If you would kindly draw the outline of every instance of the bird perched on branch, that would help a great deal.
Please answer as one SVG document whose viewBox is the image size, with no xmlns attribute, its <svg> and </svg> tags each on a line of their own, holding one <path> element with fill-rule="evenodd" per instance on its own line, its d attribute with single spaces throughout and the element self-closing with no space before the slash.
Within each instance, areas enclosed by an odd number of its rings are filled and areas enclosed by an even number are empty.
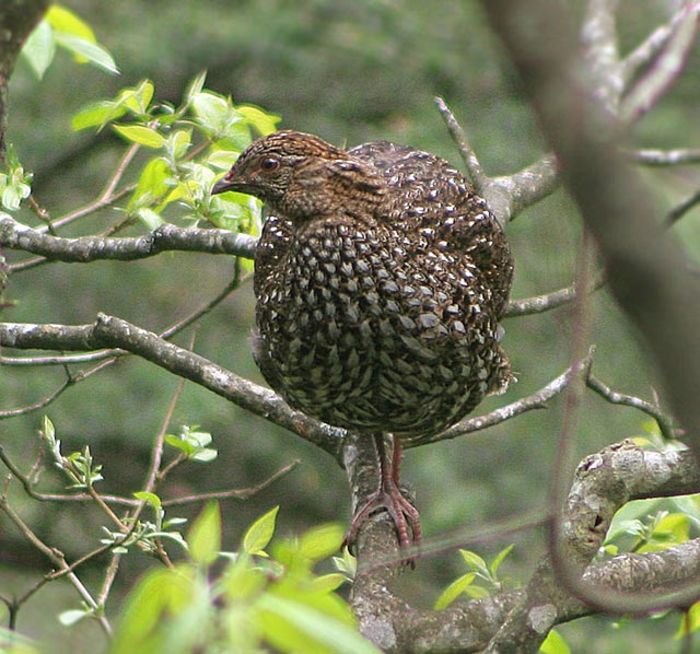
<svg viewBox="0 0 700 654">
<path fill-rule="evenodd" d="M 254 195 L 265 202 L 267 216 L 257 250 L 254 285 L 256 298 L 256 360 L 267 382 L 293 407 L 330 424 L 374 437 L 380 461 L 381 483 L 375 495 L 355 513 L 348 536 L 353 541 L 360 523 L 377 510 L 386 508 L 394 521 L 401 547 L 421 540 L 419 513 L 398 487 L 401 438 L 434 435 L 457 423 L 488 394 L 504 390 L 511 378 L 510 364 L 499 344 L 502 331 L 497 322 L 503 313 L 511 285 L 513 266 L 509 248 L 498 222 L 462 175 L 445 161 L 429 153 L 388 142 L 370 142 L 345 151 L 312 135 L 293 131 L 281 131 L 253 142 L 211 192 L 237 191 Z M 386 456 L 384 436 L 393 435 L 393 456 Z"/>
</svg>

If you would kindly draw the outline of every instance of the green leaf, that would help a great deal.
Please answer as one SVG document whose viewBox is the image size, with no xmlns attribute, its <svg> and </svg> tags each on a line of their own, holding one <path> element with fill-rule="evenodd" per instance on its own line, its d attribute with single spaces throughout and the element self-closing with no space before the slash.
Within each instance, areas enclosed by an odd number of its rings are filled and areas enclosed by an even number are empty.
<svg viewBox="0 0 700 654">
<path fill-rule="evenodd" d="M 273 595 L 268 593 L 260 597 L 257 604 L 268 616 L 262 615 L 265 632 L 272 645 L 286 651 L 310 651 L 308 644 L 315 642 L 324 645 L 332 651 L 344 654 L 380 654 L 380 650 L 360 635 L 353 627 L 332 618 L 320 611 L 295 601 Z M 304 650 L 292 649 L 284 631 L 285 623 L 303 633 L 308 643 Z"/>
<path fill-rule="evenodd" d="M 42 20 L 32 32 L 26 41 L 22 49 L 21 53 L 28 63 L 36 75 L 38 79 L 42 79 L 45 72 L 51 63 L 54 57 L 56 48 L 53 30 L 46 20 Z"/>
<path fill-rule="evenodd" d="M 187 107 L 192 103 L 193 99 L 201 93 L 203 89 L 207 73 L 206 71 L 201 71 L 191 82 L 185 93 L 185 103 Z"/>
<path fill-rule="evenodd" d="M 243 538 L 242 547 L 243 551 L 251 555 L 266 556 L 265 549 L 271 540 L 274 533 L 279 506 L 277 506 L 272 509 L 253 522 L 247 530 Z"/>
<path fill-rule="evenodd" d="M 218 455 L 218 451 L 216 449 L 208 448 L 203 448 L 191 455 L 191 460 L 202 463 L 207 463 L 212 461 L 216 459 Z"/>
<path fill-rule="evenodd" d="M 206 505 L 189 530 L 186 539 L 192 559 L 199 564 L 208 565 L 216 559 L 221 548 L 221 516 L 218 503 L 212 502 Z"/>
<path fill-rule="evenodd" d="M 227 135 L 233 126 L 244 121 L 243 117 L 231 104 L 230 100 L 209 91 L 202 91 L 192 97 L 191 107 L 197 121 L 206 132 L 219 136 Z"/>
<path fill-rule="evenodd" d="M 264 587 L 267 581 L 265 572 L 262 570 L 253 566 L 250 559 L 247 555 L 241 555 L 229 567 L 224 576 L 222 584 L 228 598 L 233 601 L 238 601 L 250 599 Z"/>
<path fill-rule="evenodd" d="M 327 558 L 338 551 L 342 544 L 344 537 L 344 528 L 337 524 L 328 524 L 317 527 L 311 529 L 302 535 L 299 545 L 299 553 L 304 557 L 314 562 Z"/>
<path fill-rule="evenodd" d="M 435 610 L 441 610 L 445 608 L 455 601 L 459 596 L 463 594 L 466 588 L 471 585 L 476 576 L 475 572 L 470 572 L 458 578 L 449 585 L 447 587 L 440 595 L 435 602 L 434 607 Z"/>
<path fill-rule="evenodd" d="M 48 416 L 44 416 L 42 420 L 42 432 L 47 441 L 51 443 L 54 443 L 56 439 L 55 436 L 55 427 L 53 423 Z"/>
<path fill-rule="evenodd" d="M 154 85 L 150 80 L 146 79 L 141 82 L 138 86 L 132 89 L 126 89 L 121 92 L 118 98 L 118 102 L 126 107 L 130 111 L 135 114 L 140 115 L 146 114 L 154 94 Z"/>
<path fill-rule="evenodd" d="M 464 591 L 466 595 L 473 599 L 482 599 L 487 597 L 490 595 L 489 590 L 481 586 L 477 585 L 469 585 Z"/>
<path fill-rule="evenodd" d="M 218 150 L 210 154 L 207 159 L 207 163 L 212 166 L 222 170 L 228 170 L 233 165 L 240 155 L 239 151 L 223 150 Z"/>
<path fill-rule="evenodd" d="M 169 445 L 181 451 L 185 454 L 189 456 L 195 452 L 196 448 L 191 444 L 183 440 L 179 437 L 175 435 L 170 434 L 166 434 L 164 438 L 165 442 Z"/>
<path fill-rule="evenodd" d="M 191 130 L 177 130 L 169 136 L 166 142 L 166 150 L 169 156 L 173 161 L 177 161 L 185 155 L 191 143 Z"/>
<path fill-rule="evenodd" d="M 134 191 L 127 205 L 127 212 L 131 213 L 135 208 L 148 205 L 157 200 L 169 192 L 170 188 L 168 183 L 171 177 L 171 173 L 167 163 L 162 158 L 158 157 L 151 160 L 144 166 Z M 175 436 L 171 436 L 172 439 L 180 440 Z M 178 447 L 173 443 L 169 443 L 175 447 Z"/>
<path fill-rule="evenodd" d="M 147 502 L 151 506 L 157 509 L 162 508 L 161 498 L 156 494 L 151 492 L 144 491 L 133 492 L 133 496 L 137 499 Z"/>
<path fill-rule="evenodd" d="M 356 573 L 357 567 L 357 559 L 350 553 L 349 548 L 345 545 L 341 557 L 333 557 L 333 563 L 336 569 L 338 570 L 348 578 L 353 579 Z"/>
<path fill-rule="evenodd" d="M 474 552 L 467 550 L 460 549 L 460 554 L 471 570 L 488 574 L 488 567 L 484 559 Z"/>
<path fill-rule="evenodd" d="M 14 630 L 10 630 L 0 626 L 0 652 L 8 654 L 39 654 L 38 650 L 35 646 L 32 640 Z"/>
<path fill-rule="evenodd" d="M 511 544 L 498 553 L 491 563 L 489 567 L 492 576 L 496 579 L 498 569 L 502 563 L 505 558 L 509 555 L 513 548 L 515 544 Z"/>
<path fill-rule="evenodd" d="M 570 654 L 571 651 L 567 643 L 561 635 L 556 630 L 551 630 L 542 644 L 539 651 L 542 654 Z"/>
<path fill-rule="evenodd" d="M 119 71 L 110 53 L 105 49 L 102 46 L 79 37 L 67 34 L 56 32 L 55 37 L 56 43 L 75 54 L 80 62 L 81 57 L 100 68 L 112 74 L 119 74 Z"/>
<path fill-rule="evenodd" d="M 266 136 L 276 131 L 277 125 L 280 121 L 281 117 L 276 115 L 270 114 L 257 107 L 250 105 L 238 105 L 236 109 L 255 129 L 261 136 Z"/>
<path fill-rule="evenodd" d="M 680 614 L 680 623 L 678 629 L 674 635 L 674 639 L 677 640 L 697 631 L 700 629 L 700 600 L 691 606 L 687 613 L 684 612 Z"/>
<path fill-rule="evenodd" d="M 312 583 L 312 589 L 317 592 L 326 593 L 330 593 L 334 591 L 349 579 L 344 574 L 338 573 L 330 573 L 313 578 Z"/>
<path fill-rule="evenodd" d="M 73 12 L 62 6 L 54 4 L 49 9 L 46 14 L 46 21 L 54 30 L 92 42 L 96 42 L 95 34 L 90 26 Z"/>
<path fill-rule="evenodd" d="M 113 125 L 114 129 L 128 140 L 150 148 L 161 148 L 165 143 L 164 137 L 152 128 L 138 125 Z"/>
<path fill-rule="evenodd" d="M 72 626 L 84 618 L 92 614 L 91 610 L 72 609 L 61 612 L 58 616 L 59 622 L 64 626 Z"/>
<path fill-rule="evenodd" d="M 195 115 L 199 120 L 203 126 L 211 128 L 215 131 L 219 130 L 230 108 L 229 104 L 225 98 L 217 94 L 206 91 L 193 95 L 191 103 Z"/>
<path fill-rule="evenodd" d="M 78 131 L 86 128 L 98 126 L 101 127 L 111 121 L 119 118 L 126 113 L 126 109 L 112 101 L 102 101 L 86 106 L 73 116 L 71 122 L 71 126 L 74 131 Z"/>
<path fill-rule="evenodd" d="M 111 654 L 144 654 L 151 652 L 168 651 L 159 647 L 163 642 L 162 634 L 158 630 L 163 628 L 164 618 L 168 616 L 177 616 L 191 601 L 195 591 L 190 568 L 181 567 L 175 570 L 156 570 L 146 575 L 130 594 L 122 613 L 120 626 L 110 650 Z"/>
<path fill-rule="evenodd" d="M 689 529 L 690 525 L 688 517 L 681 513 L 673 513 L 666 516 L 660 520 L 654 531 L 654 537 L 664 533 L 669 534 L 672 542 L 669 544 L 678 544 L 687 541 L 689 537 Z"/>
</svg>

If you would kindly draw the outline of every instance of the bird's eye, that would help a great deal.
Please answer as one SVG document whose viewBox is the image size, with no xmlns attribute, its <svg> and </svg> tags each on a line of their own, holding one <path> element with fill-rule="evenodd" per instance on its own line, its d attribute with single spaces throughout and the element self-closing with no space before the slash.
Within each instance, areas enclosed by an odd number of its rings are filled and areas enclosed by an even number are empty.
<svg viewBox="0 0 700 654">
<path fill-rule="evenodd" d="M 260 165 L 261 169 L 267 171 L 271 171 L 276 169 L 279 165 L 279 160 L 275 158 L 267 158 L 262 161 Z"/>
</svg>

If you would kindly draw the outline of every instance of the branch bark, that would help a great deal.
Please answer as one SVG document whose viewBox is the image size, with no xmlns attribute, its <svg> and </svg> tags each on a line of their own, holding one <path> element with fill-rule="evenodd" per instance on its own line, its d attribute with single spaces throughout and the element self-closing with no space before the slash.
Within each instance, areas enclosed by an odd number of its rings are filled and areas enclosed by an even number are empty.
<svg viewBox="0 0 700 654">
<path fill-rule="evenodd" d="M 0 163 L 4 160 L 6 145 L 5 137 L 7 126 L 8 100 L 8 83 L 17 58 L 26 39 L 46 11 L 49 5 L 49 0 L 5 0 L 0 6 Z"/>
<path fill-rule="evenodd" d="M 104 347 L 117 348 L 134 353 L 177 375 L 193 381 L 198 384 L 250 411 L 286 428 L 337 457 L 344 431 L 317 421 L 298 411 L 292 409 L 274 392 L 241 377 L 194 353 L 170 343 L 153 333 L 118 318 L 100 314 L 94 324 L 77 326 L 24 324 L 20 323 L 0 323 L 0 346 L 35 349 L 80 350 L 100 349 Z"/>
<path fill-rule="evenodd" d="M 6 214 L 0 214 L 0 247 L 33 253 L 53 260 L 84 263 L 107 259 L 127 261 L 151 257 L 165 251 L 191 251 L 239 256 L 254 259 L 256 238 L 245 234 L 238 234 L 221 229 L 181 228 L 171 224 L 162 225 L 152 232 L 141 237 L 111 237 L 89 236 L 74 238 L 56 237 L 30 228 L 16 221 Z"/>
<path fill-rule="evenodd" d="M 639 178 L 616 147 L 619 139 L 618 128 L 602 112 L 587 82 L 580 74 L 580 63 L 572 46 L 576 41 L 575 30 L 559 5 L 551 0 L 538 0 L 525 4 L 509 0 L 496 0 L 482 4 L 509 51 L 539 117 L 541 126 L 561 162 L 563 181 L 577 203 L 587 225 L 595 236 L 605 260 L 610 288 L 618 302 L 645 337 L 655 355 L 671 398 L 671 402 L 696 451 L 700 452 L 700 345 L 697 327 L 700 322 L 699 283 L 687 274 L 684 253 L 665 231 L 654 210 L 654 202 Z"/>
<path fill-rule="evenodd" d="M 360 533 L 357 544 L 359 569 L 352 591 L 351 602 L 363 633 L 386 652 L 420 654 L 431 652 L 458 653 L 482 651 L 504 653 L 536 652 L 549 631 L 554 625 L 591 614 L 595 610 L 566 591 L 554 573 L 549 557 L 543 557 L 526 589 L 504 592 L 437 611 L 415 609 L 391 591 L 391 583 L 401 571 L 390 563 L 406 556 L 398 551 L 392 525 L 386 515 L 378 514 Z M 700 574 L 700 538 L 661 552 L 646 554 L 624 554 L 606 561 L 591 563 L 601 544 L 614 513 L 629 500 L 694 493 L 700 491 L 700 470 L 690 450 L 670 449 L 660 452 L 641 449 L 629 440 L 606 448 L 584 459 L 576 471 L 567 506 L 572 521 L 569 529 L 571 553 L 581 565 L 583 580 L 614 591 L 668 590 Z M 354 503 L 359 503 L 375 488 L 377 471 L 367 463 L 372 445 L 369 439 L 356 438 L 346 450 L 345 464 L 353 490 Z"/>
</svg>

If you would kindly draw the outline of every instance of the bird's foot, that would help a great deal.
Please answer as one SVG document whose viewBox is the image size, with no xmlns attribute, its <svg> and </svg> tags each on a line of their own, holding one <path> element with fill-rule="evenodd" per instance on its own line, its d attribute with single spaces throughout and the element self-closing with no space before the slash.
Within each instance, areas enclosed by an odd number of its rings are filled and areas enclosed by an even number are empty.
<svg viewBox="0 0 700 654">
<path fill-rule="evenodd" d="M 397 533 L 400 548 L 406 548 L 412 545 L 418 545 L 422 537 L 419 512 L 405 496 L 393 480 L 386 480 L 378 490 L 372 494 L 366 502 L 354 515 L 345 538 L 345 544 L 352 546 L 356 539 L 361 525 L 373 514 L 383 509 L 387 511 L 393 520 Z M 415 557 L 410 557 L 402 562 L 415 566 Z"/>
</svg>

